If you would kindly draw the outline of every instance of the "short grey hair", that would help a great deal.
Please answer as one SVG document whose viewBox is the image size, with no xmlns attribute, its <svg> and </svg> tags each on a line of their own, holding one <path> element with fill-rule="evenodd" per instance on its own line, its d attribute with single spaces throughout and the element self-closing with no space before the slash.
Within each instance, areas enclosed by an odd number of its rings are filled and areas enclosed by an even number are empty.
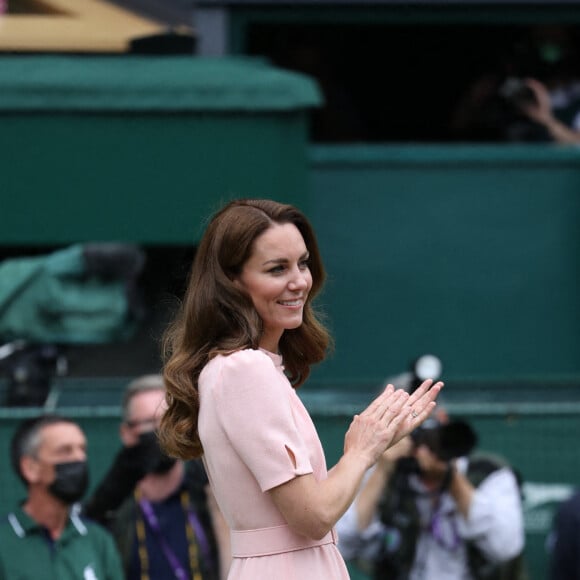
<svg viewBox="0 0 580 580">
<path fill-rule="evenodd" d="M 162 375 L 158 374 L 149 374 L 137 378 L 129 383 L 125 391 L 122 402 L 122 416 L 124 421 L 128 421 L 129 407 L 132 400 L 136 395 L 144 392 L 155 391 L 165 391 L 165 385 Z"/>
<path fill-rule="evenodd" d="M 77 422 L 69 418 L 55 414 L 47 414 L 23 420 L 18 426 L 11 440 L 10 453 L 12 466 L 15 473 L 27 486 L 28 484 L 23 475 L 20 468 L 20 461 L 22 457 L 27 456 L 37 458 L 42 441 L 42 437 L 44 428 L 51 425 L 65 423 L 80 426 Z"/>
</svg>

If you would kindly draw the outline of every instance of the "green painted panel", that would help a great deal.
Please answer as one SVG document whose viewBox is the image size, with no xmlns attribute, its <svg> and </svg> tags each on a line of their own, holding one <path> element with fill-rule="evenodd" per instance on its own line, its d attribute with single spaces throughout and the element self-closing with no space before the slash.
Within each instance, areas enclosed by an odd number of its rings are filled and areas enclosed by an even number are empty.
<svg viewBox="0 0 580 580">
<path fill-rule="evenodd" d="M 336 339 L 336 353 L 313 375 L 323 381 L 376 381 L 406 369 L 409 362 L 422 352 L 433 351 L 443 359 L 447 379 L 498 379 L 569 375 L 580 376 L 580 228 L 580 150 L 539 146 L 437 147 L 336 147 L 311 148 L 311 213 L 330 278 L 321 302 L 328 314 Z"/>
<path fill-rule="evenodd" d="M 191 244 L 197 239 L 203 220 L 225 200 L 234 197 L 275 197 L 300 205 L 304 204 L 307 192 L 306 121 L 304 112 L 296 111 L 282 114 L 228 115 L 12 115 L 0 117 L 0 165 L 2 176 L 0 223 L 0 243 L 34 245 L 110 240 L 157 244 Z"/>
</svg>

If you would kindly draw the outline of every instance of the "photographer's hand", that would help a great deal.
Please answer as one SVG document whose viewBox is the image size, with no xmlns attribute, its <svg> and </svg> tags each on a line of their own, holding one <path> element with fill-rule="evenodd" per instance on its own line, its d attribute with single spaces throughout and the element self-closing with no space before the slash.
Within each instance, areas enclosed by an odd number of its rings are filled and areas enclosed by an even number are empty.
<svg viewBox="0 0 580 580">
<path fill-rule="evenodd" d="M 388 483 L 398 460 L 404 457 L 411 455 L 412 449 L 412 442 L 411 437 L 407 436 L 383 453 L 376 466 L 364 484 L 356 500 L 356 504 L 357 524 L 359 531 L 366 529 L 370 524 L 378 508 L 378 505 L 384 489 Z"/>
<path fill-rule="evenodd" d="M 580 132 L 574 130 L 567 126 L 556 118 L 553 113 L 550 95 L 548 90 L 545 85 L 536 79 L 528 78 L 525 82 L 528 87 L 533 91 L 535 97 L 536 103 L 529 103 L 520 105 L 520 110 L 531 119 L 545 127 L 556 142 L 564 144 L 571 144 L 580 143 Z"/>
<path fill-rule="evenodd" d="M 449 464 L 449 479 L 448 488 L 449 492 L 455 501 L 459 511 L 464 518 L 468 519 L 470 508 L 475 490 L 474 486 L 470 482 L 465 475 L 458 470 L 455 464 L 455 460 L 452 460 Z"/>
<path fill-rule="evenodd" d="M 534 97 L 534 101 L 526 101 L 519 105 L 520 110 L 531 119 L 543 125 L 551 123 L 554 119 L 549 91 L 544 84 L 537 80 L 532 78 L 527 78 L 524 83 L 533 93 Z"/>
<path fill-rule="evenodd" d="M 95 520 L 106 524 L 126 498 L 132 494 L 138 482 L 148 473 L 152 465 L 152 458 L 157 461 L 157 456 L 152 452 L 155 448 L 155 441 L 149 437 L 141 437 L 136 445 L 122 447 L 116 456 L 111 466 L 98 485 L 92 496 L 85 503 L 83 509 L 85 515 Z"/>
<path fill-rule="evenodd" d="M 382 455 L 377 463 L 378 468 L 388 472 L 392 470 L 399 459 L 410 456 L 412 454 L 413 442 L 410 436 L 406 436 L 396 444 L 385 451 Z"/>
</svg>

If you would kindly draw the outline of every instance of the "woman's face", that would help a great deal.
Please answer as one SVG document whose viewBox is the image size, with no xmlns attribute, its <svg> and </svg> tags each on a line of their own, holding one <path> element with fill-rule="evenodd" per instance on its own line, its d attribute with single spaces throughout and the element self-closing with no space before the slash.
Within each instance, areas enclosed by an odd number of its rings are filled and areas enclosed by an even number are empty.
<svg viewBox="0 0 580 580">
<path fill-rule="evenodd" d="M 302 323 L 303 309 L 312 284 L 312 276 L 308 265 L 309 255 L 302 235 L 294 224 L 287 223 L 273 225 L 255 240 L 252 254 L 245 264 L 239 277 L 236 281 L 250 296 L 257 311 L 263 322 L 264 330 L 259 346 L 272 352 L 277 352 L 279 340 L 285 330 L 299 327 Z"/>
</svg>

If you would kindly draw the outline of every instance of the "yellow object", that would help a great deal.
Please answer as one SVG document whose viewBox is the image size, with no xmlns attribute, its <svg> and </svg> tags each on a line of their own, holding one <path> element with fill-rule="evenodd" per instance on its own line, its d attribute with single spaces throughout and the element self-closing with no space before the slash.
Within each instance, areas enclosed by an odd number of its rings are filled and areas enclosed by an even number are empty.
<svg viewBox="0 0 580 580">
<path fill-rule="evenodd" d="M 0 14 L 0 51 L 33 52 L 107 52 L 111 53 L 126 52 L 131 39 L 165 32 L 167 28 L 163 23 L 148 19 L 102 0 L 44 0 L 42 13 L 30 14 Z"/>
</svg>

